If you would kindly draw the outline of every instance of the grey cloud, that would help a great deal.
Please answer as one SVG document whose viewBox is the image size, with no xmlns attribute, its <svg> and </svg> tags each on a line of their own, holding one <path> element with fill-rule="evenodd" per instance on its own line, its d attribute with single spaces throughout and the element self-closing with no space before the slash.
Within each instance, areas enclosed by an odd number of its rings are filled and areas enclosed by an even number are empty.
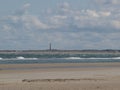
<svg viewBox="0 0 120 90">
<path fill-rule="evenodd" d="M 18 10 L 16 10 L 14 14 L 17 15 L 21 15 L 19 16 L 24 15 L 28 13 L 28 10 L 31 5 L 30 3 L 27 3 L 23 5 L 23 7 Z"/>
<path fill-rule="evenodd" d="M 95 0 L 96 3 L 106 5 L 115 5 L 120 4 L 120 1 L 118 0 Z"/>
</svg>

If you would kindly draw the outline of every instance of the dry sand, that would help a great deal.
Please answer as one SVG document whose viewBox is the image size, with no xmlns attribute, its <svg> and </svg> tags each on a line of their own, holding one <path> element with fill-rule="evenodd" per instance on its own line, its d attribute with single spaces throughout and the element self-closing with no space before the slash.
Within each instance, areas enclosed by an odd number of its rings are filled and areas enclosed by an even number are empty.
<svg viewBox="0 0 120 90">
<path fill-rule="evenodd" d="M 82 63 L 80 64 L 21 64 L 16 64 L 0 65 L 0 90 L 120 90 L 120 63 Z"/>
</svg>

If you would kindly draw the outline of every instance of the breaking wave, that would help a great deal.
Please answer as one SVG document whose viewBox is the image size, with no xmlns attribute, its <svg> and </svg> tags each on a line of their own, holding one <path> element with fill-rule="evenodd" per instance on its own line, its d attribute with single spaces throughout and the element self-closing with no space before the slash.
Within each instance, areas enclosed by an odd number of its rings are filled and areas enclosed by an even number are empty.
<svg viewBox="0 0 120 90">
<path fill-rule="evenodd" d="M 61 58 L 63 57 L 59 58 L 41 58 L 31 57 L 27 57 L 19 56 L 15 58 L 1 58 L 0 56 L 0 60 L 42 60 L 47 59 L 47 60 L 51 59 L 49 60 L 54 59 L 58 59 L 71 60 L 86 60 L 84 59 L 91 60 L 96 60 L 94 59 L 99 60 L 120 60 L 120 57 L 109 57 L 111 58 L 105 57 L 106 58 L 93 57 L 88 58 L 86 57 L 71 57 Z"/>
<path fill-rule="evenodd" d="M 37 60 L 39 58 L 27 58 L 20 56 L 21 57 L 11 58 L 0 58 L 0 60 Z"/>
<path fill-rule="evenodd" d="M 17 59 L 23 59 L 21 60 L 26 59 L 24 57 L 20 56 L 21 57 L 17 57 Z"/>
<path fill-rule="evenodd" d="M 68 58 L 64 58 L 67 59 L 83 59 L 79 57 L 66 57 Z"/>
<path fill-rule="evenodd" d="M 20 55 L 14 55 L 10 54 L 12 55 L 1 55 L 0 58 L 0 64 L 27 64 L 32 63 L 30 64 L 35 63 L 84 63 L 82 62 L 86 63 L 90 63 L 99 62 L 97 63 L 102 62 L 120 62 L 120 55 L 24 55 L 26 54 Z"/>
<path fill-rule="evenodd" d="M 93 59 L 91 60 L 96 59 L 120 59 L 120 57 L 116 57 L 108 58 L 101 58 L 95 57 L 87 58 L 75 57 L 68 57 L 64 59 L 74 59 L 72 60 L 79 59 Z"/>
<path fill-rule="evenodd" d="M 39 58 L 27 58 L 20 56 L 21 57 L 17 57 L 16 59 L 21 60 L 37 60 Z"/>
</svg>

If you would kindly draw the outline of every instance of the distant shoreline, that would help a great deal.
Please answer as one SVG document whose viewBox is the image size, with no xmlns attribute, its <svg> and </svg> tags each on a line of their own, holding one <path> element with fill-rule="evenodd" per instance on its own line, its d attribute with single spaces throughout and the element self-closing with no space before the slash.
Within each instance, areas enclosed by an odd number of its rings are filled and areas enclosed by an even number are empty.
<svg viewBox="0 0 120 90">
<path fill-rule="evenodd" d="M 0 50 L 0 54 L 50 54 L 48 55 L 53 54 L 120 54 L 120 50 Z"/>
</svg>

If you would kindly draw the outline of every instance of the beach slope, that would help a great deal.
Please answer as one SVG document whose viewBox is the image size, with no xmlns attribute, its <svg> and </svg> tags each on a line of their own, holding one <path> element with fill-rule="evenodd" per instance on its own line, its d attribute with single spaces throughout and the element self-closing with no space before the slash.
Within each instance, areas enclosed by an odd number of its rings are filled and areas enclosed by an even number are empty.
<svg viewBox="0 0 120 90">
<path fill-rule="evenodd" d="M 0 90 L 119 90 L 120 88 L 120 63 L 83 63 L 79 64 L 21 64 L 15 65 L 17 64 L 9 65 L 11 64 L 5 65 L 0 65 Z"/>
</svg>

